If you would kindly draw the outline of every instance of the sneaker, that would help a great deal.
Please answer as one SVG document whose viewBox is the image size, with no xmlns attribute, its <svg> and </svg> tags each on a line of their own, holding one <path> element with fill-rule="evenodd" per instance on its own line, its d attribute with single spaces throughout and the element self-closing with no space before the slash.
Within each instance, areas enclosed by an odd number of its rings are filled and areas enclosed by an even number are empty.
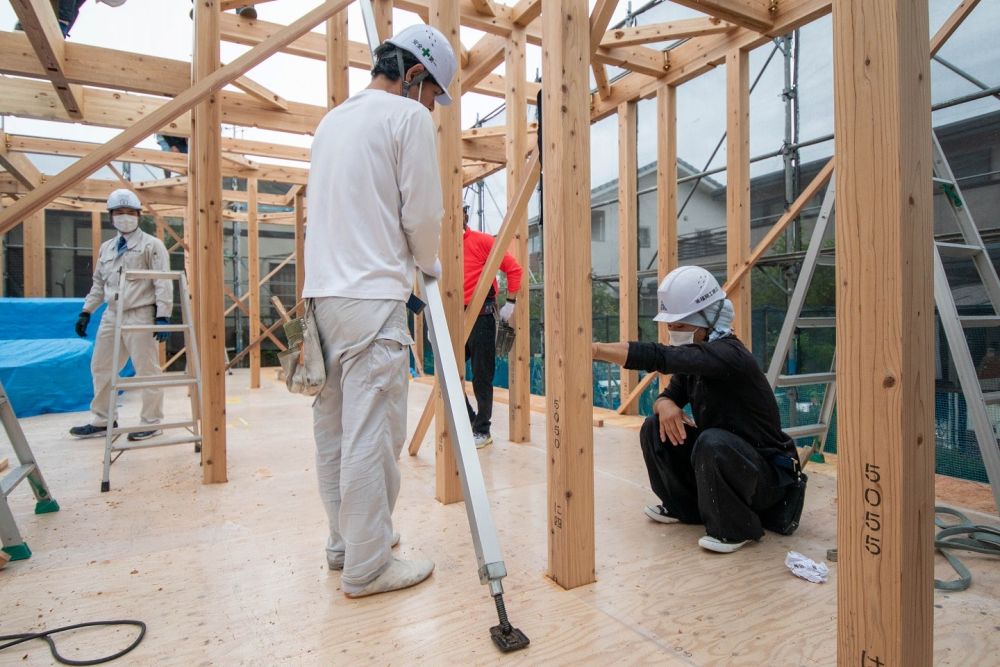
<svg viewBox="0 0 1000 667">
<path fill-rule="evenodd" d="M 254 6 L 250 5 L 239 8 L 236 13 L 243 18 L 254 20 L 258 18 L 257 12 Z"/>
<path fill-rule="evenodd" d="M 387 568 L 374 580 L 354 590 L 349 584 L 343 584 L 344 595 L 349 598 L 358 598 L 407 588 L 420 583 L 428 578 L 434 570 L 434 562 L 426 559 L 412 560 L 404 560 L 393 558 Z"/>
<path fill-rule="evenodd" d="M 474 439 L 475 445 L 477 449 L 482 449 L 492 444 L 493 440 L 490 434 L 474 433 Z"/>
<path fill-rule="evenodd" d="M 738 550 L 748 543 L 750 540 L 736 541 L 730 541 L 706 535 L 699 539 L 698 544 L 704 549 L 723 554 L 732 553 Z"/>
<path fill-rule="evenodd" d="M 162 430 L 156 429 L 155 430 L 143 431 L 130 433 L 127 438 L 130 441 L 139 441 L 151 438 L 162 434 Z"/>
<path fill-rule="evenodd" d="M 97 426 L 89 424 L 82 426 L 72 427 L 69 432 L 72 436 L 82 439 L 101 437 L 106 436 L 107 430 L 107 426 Z M 114 423 L 114 428 L 117 428 L 117 422 Z"/>
<path fill-rule="evenodd" d="M 337 557 L 332 557 L 328 554 L 327 558 L 328 564 L 328 568 L 332 571 L 342 571 L 344 567 L 344 556 L 341 552 Z M 393 531 L 390 547 L 394 548 L 399 544 L 400 538 L 400 533 L 397 531 Z"/>
<path fill-rule="evenodd" d="M 680 519 L 670 516 L 666 509 L 663 505 L 657 505 L 653 506 L 646 506 L 644 510 L 645 514 L 651 519 L 660 523 L 669 524 L 678 523 Z"/>
</svg>

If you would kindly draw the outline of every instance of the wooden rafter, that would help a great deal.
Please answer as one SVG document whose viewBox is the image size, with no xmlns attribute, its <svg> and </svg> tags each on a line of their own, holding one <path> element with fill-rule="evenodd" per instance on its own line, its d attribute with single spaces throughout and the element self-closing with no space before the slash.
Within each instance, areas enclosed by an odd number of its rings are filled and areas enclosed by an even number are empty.
<svg viewBox="0 0 1000 667">
<path fill-rule="evenodd" d="M 45 70 L 45 76 L 51 82 L 62 105 L 69 117 L 75 119 L 83 115 L 83 102 L 79 87 L 69 83 L 64 72 L 64 53 L 65 41 L 49 0 L 11 0 L 11 4 L 17 15 L 24 31 L 34 50 L 38 60 Z"/>
<path fill-rule="evenodd" d="M 673 0 L 678 4 L 703 12 L 717 18 L 760 32 L 766 32 L 772 27 L 773 21 L 771 7 L 777 8 L 778 3 L 771 0 Z"/>
<path fill-rule="evenodd" d="M 522 27 L 526 27 L 541 15 L 542 5 L 541 0 L 519 0 L 516 5 L 512 8 L 511 18 L 514 25 Z"/>
<path fill-rule="evenodd" d="M 606 32 L 600 43 L 603 47 L 627 46 L 695 37 L 704 35 L 728 32 L 737 26 L 714 18 L 695 18 L 628 28 L 617 28 Z"/>
<path fill-rule="evenodd" d="M 10 150 L 7 145 L 6 141 L 0 143 L 0 164 L 19 182 L 26 188 L 30 190 L 36 188 L 42 182 L 43 178 L 41 173 L 25 155 L 16 153 Z"/>
<path fill-rule="evenodd" d="M 243 76 L 233 81 L 232 85 L 251 96 L 275 108 L 285 111 L 289 111 L 289 104 L 287 100 L 267 88 L 261 84 L 245 76 Z"/>
<path fill-rule="evenodd" d="M 506 39 L 496 35 L 486 34 L 469 50 L 468 64 L 462 68 L 461 79 L 462 93 L 469 91 L 503 62 Z"/>
<path fill-rule="evenodd" d="M 632 46 L 630 47 L 616 47 L 612 48 L 598 47 L 592 57 L 593 63 L 610 64 L 655 77 L 661 77 L 665 75 L 669 66 L 668 53 L 643 46 Z"/>
<path fill-rule="evenodd" d="M 934 35 L 931 40 L 930 47 L 930 53 L 932 57 L 936 54 L 958 28 L 973 9 L 979 4 L 980 0 L 963 0 L 946 20 Z"/>
<path fill-rule="evenodd" d="M 597 87 L 598 95 L 603 99 L 608 100 L 611 95 L 611 88 L 604 63 L 594 59 L 594 54 L 599 47 L 617 4 L 617 0 L 597 0 L 590 17 L 591 57 L 591 67 Z"/>
</svg>

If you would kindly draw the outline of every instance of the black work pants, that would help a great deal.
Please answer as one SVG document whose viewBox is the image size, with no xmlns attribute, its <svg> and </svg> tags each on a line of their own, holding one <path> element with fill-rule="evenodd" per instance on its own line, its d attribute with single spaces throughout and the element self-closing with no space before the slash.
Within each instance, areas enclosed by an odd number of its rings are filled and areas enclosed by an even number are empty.
<svg viewBox="0 0 1000 667">
<path fill-rule="evenodd" d="M 685 444 L 676 446 L 660 439 L 658 418 L 654 416 L 646 419 L 640 432 L 640 441 L 652 489 L 670 515 L 685 523 L 703 523 L 709 536 L 730 541 L 759 540 L 764 533 L 759 514 L 783 499 L 787 488 L 777 470 L 751 445 L 737 435 L 721 429 L 700 430 L 688 427 Z"/>
<path fill-rule="evenodd" d="M 471 361 L 472 383 L 478 409 L 474 410 L 467 396 L 466 398 L 467 409 L 473 432 L 477 434 L 490 434 L 493 400 L 493 386 L 496 352 L 496 320 L 491 311 L 478 316 L 465 346 L 465 356 Z"/>
</svg>

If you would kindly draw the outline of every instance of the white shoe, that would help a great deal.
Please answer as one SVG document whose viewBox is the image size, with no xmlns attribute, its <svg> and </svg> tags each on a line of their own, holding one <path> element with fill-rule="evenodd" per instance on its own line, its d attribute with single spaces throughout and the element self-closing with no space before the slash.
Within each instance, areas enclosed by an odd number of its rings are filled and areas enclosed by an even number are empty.
<svg viewBox="0 0 1000 667">
<path fill-rule="evenodd" d="M 651 519 L 660 523 L 669 524 L 678 523 L 680 519 L 670 516 L 666 509 L 663 505 L 653 505 L 644 507 L 644 513 Z"/>
<path fill-rule="evenodd" d="M 474 439 L 475 445 L 477 449 L 482 449 L 492 444 L 493 440 L 490 434 L 486 434 L 474 433 Z"/>
<path fill-rule="evenodd" d="M 714 552 L 726 554 L 735 552 L 747 544 L 750 540 L 736 541 L 728 541 L 706 535 L 699 539 L 698 544 L 703 548 Z"/>
<path fill-rule="evenodd" d="M 343 570 L 345 562 L 344 556 L 341 552 L 337 557 L 332 557 L 328 554 L 327 558 L 328 562 L 328 568 L 333 571 L 339 571 Z M 393 531 L 390 547 L 394 548 L 399 544 L 400 538 L 400 533 L 397 531 Z"/>
<path fill-rule="evenodd" d="M 404 560 L 393 558 L 387 568 L 375 579 L 357 590 L 348 590 L 348 584 L 343 586 L 345 595 L 349 598 L 358 598 L 407 588 L 420 583 L 428 578 L 434 570 L 434 562 L 426 559 L 414 560 Z"/>
</svg>

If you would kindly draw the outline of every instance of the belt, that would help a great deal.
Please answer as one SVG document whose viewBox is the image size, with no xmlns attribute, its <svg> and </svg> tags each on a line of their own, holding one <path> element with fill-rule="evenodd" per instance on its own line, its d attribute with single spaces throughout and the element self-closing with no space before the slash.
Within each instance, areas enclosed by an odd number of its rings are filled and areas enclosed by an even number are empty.
<svg viewBox="0 0 1000 667">
<path fill-rule="evenodd" d="M 478 316 L 493 315 L 495 307 L 495 301 L 490 300 L 485 302 L 478 315 Z M 465 309 L 468 310 L 468 304 L 466 304 Z"/>
</svg>

